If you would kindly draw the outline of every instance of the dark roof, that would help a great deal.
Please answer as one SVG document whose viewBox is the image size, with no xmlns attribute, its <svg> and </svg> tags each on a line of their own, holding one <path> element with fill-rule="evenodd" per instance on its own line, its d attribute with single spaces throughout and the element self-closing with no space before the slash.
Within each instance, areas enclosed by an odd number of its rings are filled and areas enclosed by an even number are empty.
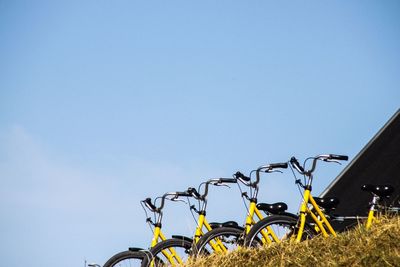
<svg viewBox="0 0 400 267">
<path fill-rule="evenodd" d="M 386 203 L 396 203 L 399 207 L 400 191 L 400 110 L 398 110 L 388 122 L 384 126 L 359 153 L 334 181 L 329 185 L 321 195 L 324 196 L 335 196 L 340 199 L 340 203 L 335 212 L 341 215 L 354 215 L 365 216 L 368 209 L 368 204 L 371 199 L 371 194 L 360 190 L 360 187 L 364 184 L 389 184 L 395 187 L 395 192 Z"/>
</svg>

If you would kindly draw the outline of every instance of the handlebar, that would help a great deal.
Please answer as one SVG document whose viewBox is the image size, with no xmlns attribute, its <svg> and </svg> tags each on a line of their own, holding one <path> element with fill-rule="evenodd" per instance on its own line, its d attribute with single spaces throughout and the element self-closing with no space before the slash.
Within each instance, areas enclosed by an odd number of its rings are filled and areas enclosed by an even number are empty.
<svg viewBox="0 0 400 267">
<path fill-rule="evenodd" d="M 259 183 L 260 177 L 259 173 L 263 171 L 264 172 L 268 173 L 272 172 L 276 169 L 283 168 L 281 169 L 285 169 L 289 166 L 288 165 L 285 161 L 285 163 L 274 163 L 266 165 L 261 166 L 255 170 L 256 172 L 256 180 L 253 182 L 251 182 L 251 178 L 242 174 L 242 173 L 238 171 L 233 175 L 235 176 L 237 180 L 239 180 L 244 184 L 247 186 L 250 186 L 254 188 L 257 187 L 258 183 Z"/>
<path fill-rule="evenodd" d="M 167 197 L 172 196 L 171 200 L 173 201 L 180 197 L 193 197 L 199 200 L 205 200 L 206 197 L 208 193 L 208 188 L 209 184 L 216 185 L 216 186 L 228 183 L 237 183 L 237 180 L 232 178 L 214 178 L 216 179 L 211 179 L 206 182 L 205 189 L 203 195 L 200 194 L 195 188 L 189 187 L 186 191 L 182 192 L 169 192 L 165 194 L 161 197 L 161 202 L 158 208 L 157 206 L 156 208 L 155 201 L 153 205 L 151 198 L 145 198 L 147 199 L 141 201 L 150 211 L 160 213 L 164 206 L 165 200 Z"/>
<path fill-rule="evenodd" d="M 213 178 L 215 179 L 211 179 L 204 183 L 205 184 L 204 193 L 202 194 L 200 194 L 197 190 L 193 188 L 189 188 L 187 191 L 191 193 L 191 196 L 199 200 L 205 200 L 208 194 L 208 188 L 210 184 L 213 185 L 218 186 L 229 183 L 237 183 L 237 179 L 231 178 Z"/>
<path fill-rule="evenodd" d="M 344 155 L 326 154 L 322 154 L 315 157 L 313 159 L 312 168 L 307 171 L 305 171 L 303 167 L 299 164 L 298 160 L 294 157 L 293 156 L 290 160 L 291 165 L 301 174 L 308 176 L 310 176 L 314 172 L 316 167 L 316 163 L 318 160 L 322 160 L 328 162 L 336 162 L 340 160 L 346 161 L 348 160 L 348 156 Z"/>
<path fill-rule="evenodd" d="M 260 177 L 260 172 L 263 171 L 266 173 L 270 173 L 274 171 L 276 169 L 282 168 L 285 169 L 289 166 L 288 165 L 285 161 L 285 163 L 274 163 L 266 165 L 259 167 L 256 171 L 256 181 L 251 184 L 255 186 L 259 183 Z"/>
<path fill-rule="evenodd" d="M 172 196 L 171 200 L 173 201 L 177 199 L 179 197 L 191 197 L 192 195 L 192 194 L 186 191 L 184 192 L 169 192 L 164 194 L 161 198 L 161 202 L 159 206 L 160 207 L 156 207 L 155 202 L 154 200 L 154 204 L 152 203 L 151 198 L 146 198 L 146 199 L 141 201 L 150 211 L 160 213 L 164 206 L 165 200 L 168 196 Z"/>
</svg>

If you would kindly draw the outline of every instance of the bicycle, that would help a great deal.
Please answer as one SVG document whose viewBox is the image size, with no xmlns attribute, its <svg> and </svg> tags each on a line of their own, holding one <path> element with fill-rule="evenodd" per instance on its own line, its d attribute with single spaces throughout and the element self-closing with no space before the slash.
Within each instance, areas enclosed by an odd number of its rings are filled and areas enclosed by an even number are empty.
<svg viewBox="0 0 400 267">
<path fill-rule="evenodd" d="M 269 173 L 279 171 L 276 169 L 282 169 L 287 168 L 288 164 L 286 163 L 276 163 L 262 166 L 251 172 L 250 177 L 246 176 L 239 172 L 234 175 L 236 179 L 249 188 L 250 197 L 247 191 L 242 193 L 242 197 L 248 201 L 249 203 L 245 220 L 245 224 L 241 231 L 234 230 L 228 227 L 222 227 L 216 228 L 210 231 L 203 236 L 196 245 L 198 254 L 206 254 L 210 249 L 210 243 L 214 240 L 223 240 L 225 244 L 231 244 L 233 247 L 228 250 L 232 250 L 243 245 L 245 237 L 251 230 L 252 226 L 256 224 L 256 220 L 260 221 L 264 219 L 261 210 L 265 212 L 267 216 L 274 214 L 282 214 L 288 216 L 294 216 L 286 212 L 287 206 L 284 202 L 279 202 L 271 204 L 263 203 L 257 203 L 257 198 L 259 189 L 260 175 L 261 172 Z M 256 240 L 260 243 L 263 244 L 274 242 L 272 240 L 278 241 L 278 237 L 274 233 L 271 228 L 267 228 L 261 232 L 262 236 Z M 251 182 L 251 175 L 254 171 L 256 173 L 256 177 L 255 181 Z"/>
<path fill-rule="evenodd" d="M 211 179 L 200 184 L 198 190 L 194 188 L 189 188 L 185 192 L 188 197 L 192 197 L 198 201 L 198 209 L 194 205 L 190 205 L 190 210 L 198 214 L 197 220 L 195 219 L 197 225 L 193 238 L 191 238 L 184 236 L 173 235 L 171 239 L 164 240 L 150 249 L 149 253 L 149 257 L 145 258 L 142 263 L 142 267 L 153 266 L 161 266 L 166 264 L 171 265 L 181 264 L 184 262 L 183 258 L 186 258 L 197 253 L 195 245 L 205 233 L 210 231 L 214 228 L 222 227 L 229 227 L 234 233 L 242 233 L 242 228 L 240 228 L 236 222 L 232 221 L 221 223 L 209 223 L 206 218 L 206 212 L 208 191 L 209 185 L 219 186 L 232 183 L 237 183 L 236 179 L 228 178 L 217 178 L 215 179 Z M 227 250 L 225 243 L 220 240 L 215 240 L 210 242 L 211 248 L 213 252 L 221 252 Z M 180 249 L 181 253 L 179 258 L 166 258 L 164 252 L 171 249 L 177 250 Z M 199 193 L 200 189 L 204 185 L 203 195 Z M 190 203 L 189 198 L 188 201 Z"/>
<path fill-rule="evenodd" d="M 159 197 L 154 200 L 154 204 L 152 203 L 151 198 L 147 198 L 140 202 L 145 212 L 146 216 L 146 221 L 149 225 L 153 232 L 153 239 L 152 237 L 150 248 L 156 246 L 159 242 L 167 239 L 161 230 L 162 226 L 162 219 L 163 215 L 162 211 L 164 206 L 165 200 L 168 199 L 172 201 L 177 201 L 179 197 L 187 197 L 189 193 L 185 192 L 170 192 L 165 194 L 161 197 Z M 103 267 L 126 266 L 138 266 L 142 265 L 143 260 L 149 257 L 149 251 L 141 248 L 132 247 L 127 250 L 116 254 L 113 256 L 105 263 Z M 172 249 L 166 252 L 166 255 L 171 258 L 178 257 L 178 254 Z M 148 214 L 145 207 L 153 213 L 154 217 L 154 222 Z M 159 199 L 162 199 L 160 204 L 157 208 L 155 202 Z"/>
<path fill-rule="evenodd" d="M 296 183 L 304 189 L 302 205 L 299 212 L 300 216 L 295 217 L 282 215 L 274 215 L 261 221 L 252 228 L 251 232 L 247 235 L 246 243 L 251 246 L 260 244 L 254 241 L 261 231 L 267 227 L 271 228 L 280 238 L 278 242 L 283 239 L 301 241 L 321 234 L 325 237 L 329 235 L 336 236 L 336 232 L 330 222 L 339 221 L 339 222 L 350 221 L 365 221 L 365 228 L 369 229 L 374 221 L 376 221 L 379 214 L 383 213 L 387 215 L 400 215 L 400 207 L 387 206 L 382 203 L 385 198 L 389 198 L 395 189 L 390 185 L 376 185 L 366 184 L 362 185 L 361 190 L 372 193 L 372 199 L 369 206 L 369 211 L 367 216 L 341 216 L 332 214 L 339 203 L 338 199 L 334 197 L 317 198 L 311 195 L 312 185 L 312 174 L 315 169 L 317 160 L 322 160 L 328 162 L 342 160 L 348 160 L 347 156 L 329 154 L 331 155 L 320 155 L 314 158 L 311 170 L 306 171 L 302 168 L 294 156 L 290 161 L 293 168 L 308 178 L 304 184 L 299 180 L 296 179 Z M 282 226 L 284 231 L 280 231 Z"/>
<path fill-rule="evenodd" d="M 287 214 L 273 215 L 265 218 L 253 226 L 246 237 L 245 244 L 248 246 L 259 246 L 258 240 L 264 229 L 271 229 L 278 238 L 270 241 L 277 242 L 284 240 L 289 240 L 294 239 L 298 242 L 307 239 L 311 238 L 318 234 L 322 234 L 324 237 L 331 235 L 336 236 L 336 232 L 331 225 L 322 210 L 332 210 L 339 202 L 337 198 L 319 198 L 313 197 L 311 193 L 312 189 L 313 173 L 315 170 L 317 161 L 320 160 L 327 162 L 338 162 L 344 160 L 348 160 L 348 156 L 330 154 L 326 155 L 320 155 L 309 159 L 313 160 L 311 168 L 307 171 L 300 165 L 295 157 L 292 157 L 290 161 L 291 167 L 297 170 L 300 174 L 304 175 L 304 184 L 300 179 L 296 179 L 295 183 L 304 190 L 302 192 L 303 198 L 298 215 L 293 214 L 289 216 Z"/>
<path fill-rule="evenodd" d="M 337 198 L 328 197 L 326 198 L 318 198 L 314 197 L 315 202 L 320 206 L 321 210 L 328 220 L 330 222 L 350 222 L 350 226 L 345 229 L 345 231 L 349 229 L 356 224 L 351 225 L 355 220 L 358 225 L 361 221 L 365 221 L 365 227 L 367 230 L 372 226 L 373 222 L 377 221 L 379 216 L 383 214 L 387 216 L 396 216 L 400 215 L 400 207 L 392 206 L 388 206 L 383 203 L 385 198 L 389 198 L 394 191 L 394 188 L 390 185 L 377 185 L 365 184 L 361 186 L 361 190 L 372 193 L 372 199 L 369 205 L 368 216 L 347 216 L 333 215 L 332 212 L 339 202 Z M 298 228 L 299 218 L 297 218 L 297 222 L 289 222 L 290 219 L 286 218 L 286 220 L 276 217 L 271 219 L 268 223 L 266 221 L 260 228 L 269 226 L 276 230 L 278 226 L 285 228 L 282 240 L 283 239 L 290 240 L 298 236 Z M 322 233 L 322 232 L 316 223 L 311 222 L 309 227 L 313 228 L 313 235 L 308 235 L 307 238 L 311 238 L 315 235 Z M 251 240 L 250 234 L 249 237 Z M 305 238 L 300 239 L 304 240 Z"/>
<path fill-rule="evenodd" d="M 392 216 L 400 214 L 400 207 L 388 206 L 384 203 L 385 199 L 390 197 L 394 191 L 394 187 L 390 185 L 379 185 L 365 184 L 361 186 L 361 190 L 372 193 L 372 199 L 369 204 L 369 208 L 367 216 L 344 216 L 328 214 L 329 220 L 333 222 L 336 221 L 340 222 L 351 221 L 355 221 L 358 223 L 361 221 L 365 221 L 365 228 L 368 229 L 372 226 L 373 223 L 377 221 L 379 217 L 383 214 L 387 216 Z M 355 224 L 351 225 L 347 227 L 346 226 L 346 230 L 350 228 Z"/>
</svg>

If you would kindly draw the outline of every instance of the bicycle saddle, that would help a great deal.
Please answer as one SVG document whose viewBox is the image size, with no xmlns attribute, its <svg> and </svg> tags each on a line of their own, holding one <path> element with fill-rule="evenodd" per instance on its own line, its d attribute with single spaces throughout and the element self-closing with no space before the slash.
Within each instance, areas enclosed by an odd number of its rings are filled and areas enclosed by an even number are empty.
<svg viewBox="0 0 400 267">
<path fill-rule="evenodd" d="M 335 197 L 323 197 L 325 198 L 314 197 L 314 199 L 318 206 L 319 206 L 325 209 L 326 210 L 331 210 L 336 208 L 339 203 L 339 199 Z"/>
<path fill-rule="evenodd" d="M 210 225 L 212 229 L 222 227 L 235 227 L 235 228 L 239 227 L 238 223 L 234 221 L 229 221 L 221 223 L 215 222 L 211 222 Z"/>
<path fill-rule="evenodd" d="M 282 202 L 279 202 L 271 204 L 263 203 L 258 203 L 256 207 L 260 210 L 273 214 L 278 214 L 286 211 L 288 208 L 287 204 Z"/>
<path fill-rule="evenodd" d="M 367 191 L 372 193 L 380 197 L 389 197 L 394 191 L 394 190 L 393 186 L 389 185 L 377 185 L 365 184 L 360 188 L 364 191 Z"/>
</svg>

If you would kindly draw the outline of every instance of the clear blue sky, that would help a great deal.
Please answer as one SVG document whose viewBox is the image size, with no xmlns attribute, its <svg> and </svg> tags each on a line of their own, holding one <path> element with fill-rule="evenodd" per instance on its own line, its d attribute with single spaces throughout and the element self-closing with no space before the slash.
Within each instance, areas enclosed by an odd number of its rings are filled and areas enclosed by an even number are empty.
<svg viewBox="0 0 400 267">
<path fill-rule="evenodd" d="M 237 170 L 247 172 L 263 163 L 285 161 L 295 154 L 300 159 L 322 153 L 343 153 L 353 158 L 400 106 L 400 1 L 394 1 L 50 1 L 18 1 L 0 1 L 0 253 L 3 265 L 16 267 L 83 266 L 85 259 L 102 264 L 113 254 L 130 246 L 148 247 L 151 236 L 138 200 L 160 195 L 167 191 L 181 190 L 212 177 L 229 176 Z M 209 219 L 216 220 L 234 219 L 243 223 L 244 211 L 236 188 L 221 189 L 210 191 Z M 290 172 L 267 177 L 261 182 L 260 201 L 286 200 L 293 212 L 297 209 L 299 197 Z M 189 235 L 194 227 L 185 204 L 169 204 L 165 212 L 165 231 L 169 234 L 179 232 Z M 320 164 L 315 182 L 315 193 L 319 194 L 346 165 Z M 230 208 L 214 205 L 219 200 Z"/>
</svg>

